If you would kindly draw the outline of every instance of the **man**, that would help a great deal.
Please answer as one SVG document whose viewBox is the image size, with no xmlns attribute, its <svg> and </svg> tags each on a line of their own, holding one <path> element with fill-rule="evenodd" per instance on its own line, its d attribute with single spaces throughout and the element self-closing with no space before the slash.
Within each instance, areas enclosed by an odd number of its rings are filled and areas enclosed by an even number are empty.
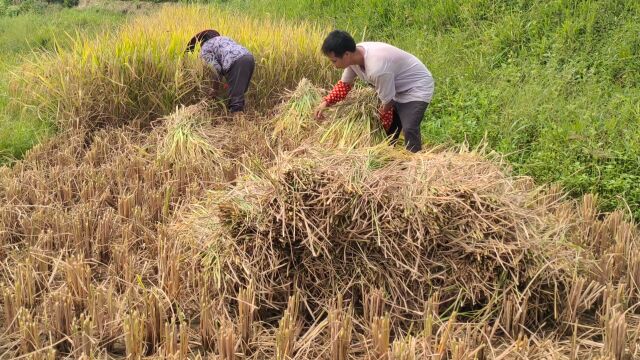
<svg viewBox="0 0 640 360">
<path fill-rule="evenodd" d="M 383 126 L 387 134 L 395 142 L 402 131 L 404 135 L 406 147 L 409 151 L 414 152 L 421 150 L 421 142 L 420 125 L 434 92 L 434 81 L 429 71 L 421 61 L 413 55 L 388 44 L 379 42 L 364 42 L 356 44 L 353 38 L 345 31 L 335 30 L 327 36 L 322 46 L 322 51 L 338 69 L 344 69 L 342 78 L 320 105 L 315 109 L 315 116 L 319 119 L 323 118 L 322 114 L 325 109 L 339 101 L 343 100 L 351 89 L 356 76 L 374 87 L 381 102 L 378 112 Z"/>
</svg>

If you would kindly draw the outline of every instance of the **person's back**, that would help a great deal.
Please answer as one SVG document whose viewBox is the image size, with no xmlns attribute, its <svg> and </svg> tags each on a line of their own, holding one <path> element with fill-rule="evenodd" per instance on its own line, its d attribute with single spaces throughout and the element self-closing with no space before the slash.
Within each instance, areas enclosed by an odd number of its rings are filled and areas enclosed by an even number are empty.
<svg viewBox="0 0 640 360">
<path fill-rule="evenodd" d="M 193 52 L 197 44 L 201 45 L 199 56 L 202 60 L 215 69 L 217 77 L 224 76 L 229 84 L 229 100 L 228 105 L 231 113 L 243 112 L 245 104 L 244 96 L 249 86 L 255 66 L 255 60 L 249 50 L 227 37 L 221 35 L 215 30 L 203 30 L 191 38 L 187 45 L 186 52 Z"/>
<path fill-rule="evenodd" d="M 251 54 L 247 49 L 226 36 L 217 36 L 203 43 L 200 53 L 200 57 L 208 63 L 213 65 L 220 74 L 225 75 L 229 70 L 234 62 L 243 56 Z"/>
<path fill-rule="evenodd" d="M 371 83 L 378 77 L 383 74 L 388 73 L 393 75 L 393 82 L 395 89 L 395 95 L 392 100 L 402 103 L 414 101 L 423 101 L 428 103 L 431 101 L 434 91 L 434 81 L 432 75 L 424 64 L 415 56 L 403 50 L 386 43 L 378 42 L 363 42 L 356 45 L 364 50 L 365 64 L 364 70 L 358 65 L 352 65 L 348 67 L 362 79 Z M 350 78 L 349 72 L 345 72 L 342 81 L 349 83 L 353 82 L 354 78 Z M 381 96 L 383 102 L 386 100 Z"/>
</svg>

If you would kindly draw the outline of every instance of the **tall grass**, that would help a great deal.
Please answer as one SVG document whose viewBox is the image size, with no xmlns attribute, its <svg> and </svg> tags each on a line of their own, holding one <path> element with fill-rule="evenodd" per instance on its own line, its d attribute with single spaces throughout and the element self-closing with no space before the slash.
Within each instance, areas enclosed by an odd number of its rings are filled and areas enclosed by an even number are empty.
<svg viewBox="0 0 640 360">
<path fill-rule="evenodd" d="M 6 17 L 0 16 L 0 163 L 21 157 L 23 153 L 49 133 L 50 125 L 48 121 L 43 121 L 29 114 L 23 114 L 21 107 L 6 108 L 10 102 L 9 89 L 10 73 L 19 72 L 17 68 L 24 59 L 32 59 L 40 57 L 45 53 L 52 51 L 57 47 L 62 49 L 68 47 L 70 38 L 67 34 L 73 34 L 79 30 L 88 36 L 97 32 L 116 25 L 123 21 L 124 15 L 110 11 L 65 9 L 50 6 L 43 8 L 43 12 L 32 12 L 12 17 Z"/>
<path fill-rule="evenodd" d="M 334 76 L 317 47 L 327 29 L 307 23 L 292 24 L 282 21 L 254 18 L 209 6 L 174 6 L 165 6 L 157 14 L 137 18 L 114 34 L 107 33 L 97 38 L 78 36 L 69 50 L 43 57 L 23 68 L 21 93 L 17 94 L 25 105 L 36 108 L 43 116 L 55 118 L 58 125 L 65 126 L 81 124 L 89 127 L 149 120 L 170 113 L 177 105 L 197 102 L 207 95 L 213 78 L 196 54 L 183 54 L 185 45 L 193 34 L 205 28 L 214 28 L 245 46 L 255 55 L 257 64 L 248 98 L 250 109 L 263 110 L 273 105 L 284 88 L 293 88 L 304 75 L 317 82 L 326 82 Z"/>
</svg>

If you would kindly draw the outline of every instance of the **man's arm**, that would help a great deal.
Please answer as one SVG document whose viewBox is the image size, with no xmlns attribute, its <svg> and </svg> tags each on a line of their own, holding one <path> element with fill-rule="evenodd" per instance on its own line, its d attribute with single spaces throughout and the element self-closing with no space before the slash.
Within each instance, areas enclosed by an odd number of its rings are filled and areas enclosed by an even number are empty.
<svg viewBox="0 0 640 360">
<path fill-rule="evenodd" d="M 344 70 L 340 81 L 336 84 L 332 90 L 323 100 L 327 102 L 327 106 L 330 106 L 344 99 L 348 93 L 352 88 L 354 82 L 357 75 L 350 67 L 344 68 Z"/>
<path fill-rule="evenodd" d="M 393 100 L 396 94 L 394 73 L 386 72 L 374 76 L 374 85 L 379 98 L 384 106 L 390 106 L 386 109 L 388 110 L 391 108 Z"/>
<path fill-rule="evenodd" d="M 391 126 L 393 119 L 393 100 L 396 94 L 394 77 L 393 73 L 386 72 L 375 76 L 374 84 L 379 98 L 382 104 L 378 109 L 378 114 L 381 122 L 385 130 L 388 130 Z"/>
<path fill-rule="evenodd" d="M 323 98 L 323 101 L 329 106 L 341 101 L 345 98 L 352 88 L 352 84 L 343 82 L 341 79 L 333 88 L 329 94 Z"/>
<path fill-rule="evenodd" d="M 321 119 L 323 117 L 322 112 L 328 107 L 344 99 L 353 87 L 353 82 L 356 76 L 355 72 L 349 68 L 346 68 L 343 73 L 342 78 L 333 88 L 327 96 L 325 96 L 319 106 L 315 109 L 314 114 L 317 119 Z"/>
</svg>

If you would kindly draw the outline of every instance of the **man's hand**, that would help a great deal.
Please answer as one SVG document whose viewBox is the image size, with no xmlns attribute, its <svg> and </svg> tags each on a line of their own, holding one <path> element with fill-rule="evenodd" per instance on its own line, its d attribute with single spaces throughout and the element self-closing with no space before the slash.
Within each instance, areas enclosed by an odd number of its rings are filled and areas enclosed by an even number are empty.
<svg viewBox="0 0 640 360">
<path fill-rule="evenodd" d="M 393 120 L 393 102 L 389 102 L 389 103 L 383 105 L 378 108 L 378 113 L 379 119 L 384 129 L 387 131 L 389 130 L 392 124 Z"/>
<path fill-rule="evenodd" d="M 389 103 L 381 105 L 378 110 L 378 112 L 380 115 L 386 113 L 393 108 L 393 101 L 390 101 Z"/>
<path fill-rule="evenodd" d="M 314 115 L 317 120 L 321 120 L 324 119 L 324 115 L 323 114 L 324 110 L 328 107 L 328 105 L 326 101 L 323 101 L 314 111 Z"/>
</svg>

